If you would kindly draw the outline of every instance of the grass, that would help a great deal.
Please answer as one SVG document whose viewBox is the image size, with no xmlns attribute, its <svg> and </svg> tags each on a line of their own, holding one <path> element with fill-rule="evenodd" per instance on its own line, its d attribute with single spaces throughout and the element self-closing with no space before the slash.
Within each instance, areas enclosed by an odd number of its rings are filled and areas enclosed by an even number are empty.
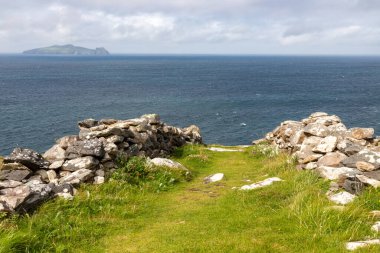
<svg viewBox="0 0 380 253">
<path fill-rule="evenodd" d="M 368 215 L 369 211 L 380 209 L 379 190 L 370 189 L 343 210 L 335 210 L 325 196 L 329 183 L 318 178 L 313 172 L 295 170 L 293 161 L 283 154 L 276 155 L 256 147 L 248 148 L 243 152 L 212 152 L 200 146 L 187 146 L 176 151 L 172 158 L 183 164 L 193 172 L 193 179 L 189 182 L 179 180 L 157 192 L 157 183 L 161 178 L 157 177 L 142 184 L 130 184 L 123 180 L 113 180 L 102 185 L 83 185 L 73 201 L 56 200 L 43 205 L 34 215 L 23 217 L 13 217 L 2 220 L 0 226 L 0 252 L 345 252 L 345 242 L 377 237 L 369 228 L 375 220 Z M 230 189 L 233 187 L 255 182 L 272 176 L 278 176 L 284 180 L 267 187 L 246 192 Z M 226 178 L 221 182 L 210 184 L 203 184 L 203 177 L 222 171 Z M 380 246 L 372 246 L 356 252 L 380 252 Z"/>
</svg>

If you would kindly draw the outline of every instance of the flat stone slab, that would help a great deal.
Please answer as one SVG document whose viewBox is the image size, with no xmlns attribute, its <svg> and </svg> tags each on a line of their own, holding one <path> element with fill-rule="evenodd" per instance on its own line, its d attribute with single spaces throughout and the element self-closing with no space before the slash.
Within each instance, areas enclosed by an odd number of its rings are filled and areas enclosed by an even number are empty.
<svg viewBox="0 0 380 253">
<path fill-rule="evenodd" d="M 348 192 L 344 191 L 336 194 L 330 195 L 329 198 L 332 201 L 337 204 L 345 205 L 351 202 L 355 199 L 356 196 Z"/>
<path fill-rule="evenodd" d="M 360 174 L 360 171 L 357 170 L 353 168 L 345 167 L 333 167 L 325 166 L 321 166 L 317 168 L 317 170 L 321 177 L 331 180 L 336 180 L 342 175 L 353 175 Z"/>
<path fill-rule="evenodd" d="M 207 183 L 211 183 L 215 182 L 220 181 L 224 178 L 224 174 L 222 173 L 217 173 L 215 174 L 214 174 L 204 178 L 204 182 Z"/>
<path fill-rule="evenodd" d="M 350 242 L 346 243 L 346 249 L 352 251 L 361 248 L 366 247 L 372 245 L 380 245 L 380 239 L 371 239 L 373 240 L 360 241 Z"/>
<path fill-rule="evenodd" d="M 283 181 L 283 180 L 277 177 L 271 177 L 273 178 L 268 178 L 262 181 L 257 182 L 250 185 L 245 185 L 239 188 L 241 190 L 252 190 L 258 188 L 260 188 L 271 185 L 272 184 L 275 182 Z"/>
<path fill-rule="evenodd" d="M 207 150 L 218 152 L 241 152 L 244 150 L 238 149 L 231 149 L 223 148 L 215 147 L 206 148 L 209 149 Z"/>
</svg>

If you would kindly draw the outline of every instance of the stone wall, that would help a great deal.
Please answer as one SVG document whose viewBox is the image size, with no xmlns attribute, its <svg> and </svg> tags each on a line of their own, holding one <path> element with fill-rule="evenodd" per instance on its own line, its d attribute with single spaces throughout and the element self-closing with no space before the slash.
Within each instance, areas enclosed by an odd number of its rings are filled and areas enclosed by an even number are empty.
<svg viewBox="0 0 380 253">
<path fill-rule="evenodd" d="M 364 186 L 370 185 L 374 187 L 380 186 L 380 154 L 379 137 L 375 137 L 373 128 L 347 128 L 338 116 L 320 112 L 311 114 L 308 118 L 298 121 L 285 121 L 279 126 L 271 132 L 266 135 L 265 139 L 278 148 L 286 151 L 295 156 L 298 162 L 298 169 L 315 170 L 323 177 L 332 180 L 336 180 L 338 187 L 343 188 L 351 194 L 358 194 L 362 190 Z"/>
<path fill-rule="evenodd" d="M 151 114 L 135 119 L 124 120 L 106 119 L 98 121 L 91 119 L 84 120 L 78 123 L 80 130 L 78 135 L 65 136 L 56 141 L 54 145 L 42 155 L 30 149 L 20 148 L 15 148 L 9 156 L 5 157 L 0 172 L 0 211 L 15 212 L 27 212 L 34 209 L 43 202 L 53 197 L 58 196 L 72 199 L 76 187 L 84 182 L 98 184 L 103 183 L 105 179 L 116 167 L 116 159 L 122 157 L 126 159 L 132 156 L 162 157 L 168 155 L 176 148 L 188 143 L 203 143 L 199 128 L 193 125 L 184 129 L 166 125 L 161 122 L 159 116 L 155 114 Z"/>
</svg>

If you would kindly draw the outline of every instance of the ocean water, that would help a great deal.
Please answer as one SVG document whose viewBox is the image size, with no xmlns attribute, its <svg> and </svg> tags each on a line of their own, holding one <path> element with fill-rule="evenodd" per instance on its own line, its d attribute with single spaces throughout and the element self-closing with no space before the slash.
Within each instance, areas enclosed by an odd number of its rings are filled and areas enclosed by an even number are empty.
<svg viewBox="0 0 380 253">
<path fill-rule="evenodd" d="M 162 120 L 170 124 L 183 127 L 192 124 L 199 125 L 206 143 L 217 143 L 226 145 L 247 144 L 263 135 L 274 128 L 282 121 L 288 119 L 299 120 L 316 111 L 323 111 L 340 116 L 348 127 L 356 126 L 374 127 L 380 135 L 380 57 L 307 57 L 273 56 L 140 56 L 117 55 L 108 57 L 84 57 L 0 55 L 0 155 L 7 155 L 15 146 L 28 147 L 41 152 L 50 147 L 56 139 L 64 135 L 78 133 L 76 122 L 86 118 L 111 118 L 124 119 L 137 117 L 146 113 L 157 113 L 161 115 Z"/>
</svg>

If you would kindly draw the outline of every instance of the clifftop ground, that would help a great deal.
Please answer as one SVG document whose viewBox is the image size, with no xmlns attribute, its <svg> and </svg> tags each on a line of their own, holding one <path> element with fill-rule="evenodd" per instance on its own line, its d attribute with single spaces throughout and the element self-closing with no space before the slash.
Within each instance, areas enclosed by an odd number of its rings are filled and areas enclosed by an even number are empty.
<svg viewBox="0 0 380 253">
<path fill-rule="evenodd" d="M 357 199 L 343 208 L 336 208 L 327 198 L 325 194 L 329 187 L 329 183 L 321 179 L 314 172 L 294 170 L 295 164 L 286 154 L 275 154 L 261 145 L 247 148 L 239 147 L 229 147 L 242 152 L 218 152 L 209 150 L 202 146 L 188 145 L 177 150 L 172 158 L 180 162 L 193 172 L 193 179 L 189 182 L 179 182 L 159 191 L 154 180 L 134 187 L 121 180 L 114 180 L 101 185 L 82 185 L 77 196 L 71 201 L 57 199 L 44 205 L 32 216 L 2 221 L 0 227 L 0 252 L 176 252 L 345 252 L 345 243 L 351 241 L 377 237 L 370 227 L 376 219 L 368 213 L 380 208 L 379 190 L 369 188 Z M 260 181 L 269 177 L 279 177 L 284 180 L 264 188 L 247 191 L 232 190 L 232 188 Z M 204 177 L 217 172 L 225 173 L 225 179 L 219 182 L 207 184 L 203 182 Z M 363 249 L 359 252 L 376 252 L 380 250 L 380 246 L 373 246 Z"/>
</svg>

